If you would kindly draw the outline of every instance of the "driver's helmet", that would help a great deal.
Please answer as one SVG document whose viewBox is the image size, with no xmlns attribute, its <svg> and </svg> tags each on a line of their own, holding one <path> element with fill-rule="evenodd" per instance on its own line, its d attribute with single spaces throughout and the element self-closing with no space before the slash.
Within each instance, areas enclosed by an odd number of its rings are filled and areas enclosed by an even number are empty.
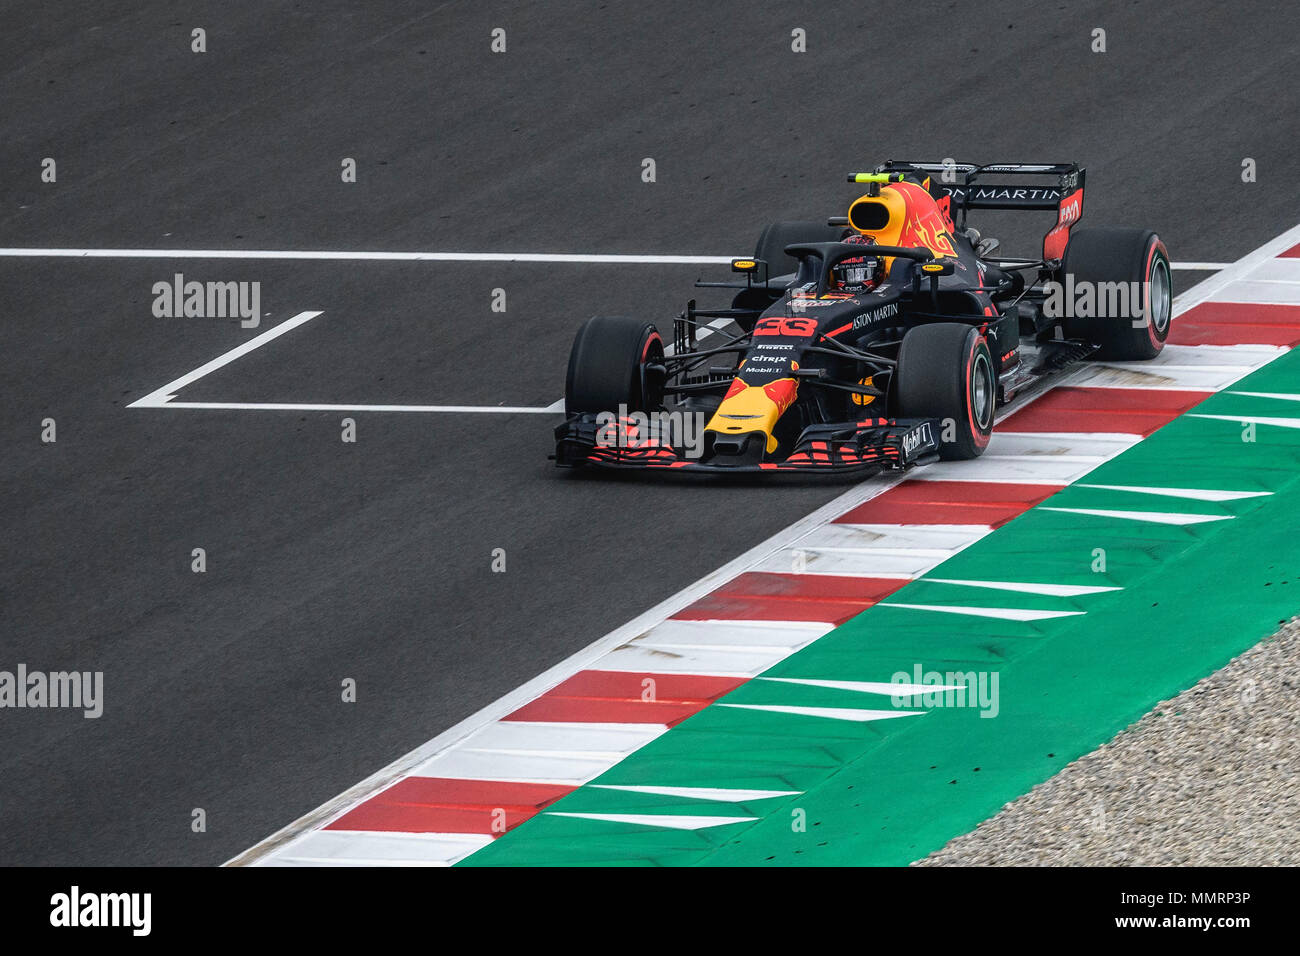
<svg viewBox="0 0 1300 956">
<path fill-rule="evenodd" d="M 864 290 L 874 285 L 879 279 L 878 273 L 882 264 L 880 258 L 873 256 L 863 256 L 843 260 L 833 267 L 833 276 L 836 288 Z M 874 239 L 868 236 L 855 233 L 842 241 L 849 244 L 874 245 Z"/>
</svg>

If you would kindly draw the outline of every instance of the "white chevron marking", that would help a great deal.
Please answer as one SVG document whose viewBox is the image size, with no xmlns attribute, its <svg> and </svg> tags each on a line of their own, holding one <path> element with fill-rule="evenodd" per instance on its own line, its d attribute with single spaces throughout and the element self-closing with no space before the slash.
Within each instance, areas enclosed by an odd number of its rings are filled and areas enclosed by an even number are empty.
<svg viewBox="0 0 1300 956">
<path fill-rule="evenodd" d="M 722 703 L 716 706 L 738 709 L 754 710 L 802 716 L 820 717 L 824 718 L 857 722 L 862 722 L 911 716 L 924 714 L 924 711 L 874 710 L 781 705 L 731 704 Z"/>
<path fill-rule="evenodd" d="M 1242 423 L 1249 423 L 1267 425 L 1295 429 L 1300 429 L 1300 418 L 1263 417 L 1257 416 L 1229 415 L 1191 414 L 1187 417 L 1219 420 Z"/>
<path fill-rule="evenodd" d="M 562 812 L 548 812 L 545 815 L 577 818 L 608 822 L 682 830 L 696 830 L 743 822 L 754 822 L 758 817 L 695 816 L 687 815 Z"/>
<path fill-rule="evenodd" d="M 1282 393 L 1260 392 L 1230 390 L 1228 394 L 1271 399 L 1300 402 L 1300 394 L 1294 393 Z"/>
<path fill-rule="evenodd" d="M 1225 520 L 1229 520 L 1236 516 L 1217 516 L 1200 514 L 1092 509 L 1053 507 L 1044 507 L 1043 510 L 1122 519 L 1172 525 L 1187 525 Z"/>
<path fill-rule="evenodd" d="M 1120 491 L 1214 502 L 1236 500 L 1269 495 L 1273 492 L 1261 491 L 1236 491 L 1205 489 L 1191 489 L 1145 486 L 1124 486 L 1100 484 L 1080 484 L 1075 487 Z"/>
<path fill-rule="evenodd" d="M 940 583 L 1050 596 L 1069 597 L 1120 590 L 1123 588 L 1112 586 L 1091 586 L 1020 582 L 925 578 L 924 580 Z"/>
<path fill-rule="evenodd" d="M 723 802 L 738 803 L 778 797 L 799 795 L 804 791 L 794 791 L 692 787 L 594 784 L 594 788 Z"/>
<path fill-rule="evenodd" d="M 1061 611 L 960 606 L 907 604 L 890 602 L 877 605 L 881 606 L 974 616 L 1026 622 L 1081 615 L 1086 612 L 1080 611 Z"/>
<path fill-rule="evenodd" d="M 937 691 L 943 691 L 961 689 L 958 685 L 950 686 L 946 685 L 942 686 L 901 683 L 873 682 L 786 678 L 775 678 L 761 677 L 760 680 L 846 690 L 856 692 L 878 694 L 902 697 Z"/>
</svg>

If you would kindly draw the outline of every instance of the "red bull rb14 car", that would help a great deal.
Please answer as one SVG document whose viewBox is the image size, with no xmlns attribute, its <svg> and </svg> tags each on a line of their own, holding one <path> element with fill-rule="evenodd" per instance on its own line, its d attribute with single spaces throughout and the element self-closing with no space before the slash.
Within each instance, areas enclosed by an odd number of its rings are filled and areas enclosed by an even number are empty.
<svg viewBox="0 0 1300 956">
<path fill-rule="evenodd" d="M 730 309 L 699 309 L 693 299 L 674 321 L 673 343 L 666 345 L 654 323 L 627 317 L 594 316 L 579 329 L 572 347 L 566 381 L 566 421 L 556 429 L 558 465 L 693 472 L 865 472 L 980 456 L 988 445 L 998 408 L 1043 379 L 1089 357 L 1131 361 L 1156 357 L 1170 332 L 1172 288 L 1168 251 L 1154 231 L 1130 228 L 1074 228 L 1082 216 L 1084 172 L 1077 164 L 985 165 L 891 161 L 848 178 L 865 188 L 843 215 L 817 221 L 777 222 L 763 230 L 752 257 L 733 260 L 734 280 L 696 283 L 697 287 L 735 290 Z M 1055 211 L 1039 257 L 1015 258 L 997 255 L 998 243 L 967 224 L 967 212 L 981 208 Z"/>
</svg>

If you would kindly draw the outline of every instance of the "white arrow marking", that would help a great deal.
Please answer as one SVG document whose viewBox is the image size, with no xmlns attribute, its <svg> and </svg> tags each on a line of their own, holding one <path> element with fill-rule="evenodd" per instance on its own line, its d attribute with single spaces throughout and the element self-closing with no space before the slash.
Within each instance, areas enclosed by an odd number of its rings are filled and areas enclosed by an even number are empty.
<svg viewBox="0 0 1300 956">
<path fill-rule="evenodd" d="M 731 708 L 763 711 L 802 716 L 820 717 L 824 718 L 857 722 L 864 722 L 910 716 L 921 715 L 924 711 L 869 710 L 846 708 L 832 708 L 782 705 L 724 704 L 718 706 Z"/>
<path fill-rule="evenodd" d="M 587 819 L 599 821 L 683 830 L 695 830 L 743 822 L 751 822 L 759 819 L 754 817 L 695 816 L 683 815 L 591 813 L 575 812 L 547 812 L 546 815 Z"/>
<path fill-rule="evenodd" d="M 940 583 L 1050 596 L 1069 597 L 1120 590 L 1123 588 L 1112 586 L 1089 586 L 1015 582 L 925 578 L 924 580 Z"/>
<path fill-rule="evenodd" d="M 1122 486 L 1099 484 L 1080 484 L 1075 487 L 1120 491 L 1215 502 L 1235 500 L 1269 495 L 1273 492 L 1261 491 L 1254 492 L 1201 489 L 1186 489 L 1162 487 L 1134 486 Z"/>
<path fill-rule="evenodd" d="M 786 678 L 765 678 L 761 680 L 845 690 L 856 692 L 878 694 L 901 697 L 910 696 L 936 691 L 943 691 L 961 689 L 964 685 L 944 686 L 900 683 L 846 681 Z"/>
<path fill-rule="evenodd" d="M 1193 414 L 1188 417 L 1236 422 L 1244 424 L 1250 423 L 1267 425 L 1295 429 L 1300 429 L 1300 419 L 1290 418 L 1202 414 Z"/>
<path fill-rule="evenodd" d="M 1026 622 L 1081 615 L 1086 612 L 1080 611 L 1058 611 L 1011 608 L 996 608 L 961 606 L 928 605 L 893 603 L 882 603 L 881 606 L 930 611 Z"/>
<path fill-rule="evenodd" d="M 1227 394 L 1241 395 L 1251 397 L 1255 397 L 1289 401 L 1295 401 L 1300 402 L 1300 394 L 1292 393 L 1281 393 L 1259 392 L 1230 390 Z"/>
<path fill-rule="evenodd" d="M 759 790 L 688 787 L 629 785 L 592 785 L 596 788 L 677 797 L 735 803 L 786 796 L 800 795 L 803 791 Z"/>
<path fill-rule="evenodd" d="M 1044 507 L 1043 510 L 1122 519 L 1172 525 L 1187 525 L 1224 520 L 1229 520 L 1236 516 L 1216 516 L 1199 514 L 1112 510 L 1053 507 Z"/>
</svg>

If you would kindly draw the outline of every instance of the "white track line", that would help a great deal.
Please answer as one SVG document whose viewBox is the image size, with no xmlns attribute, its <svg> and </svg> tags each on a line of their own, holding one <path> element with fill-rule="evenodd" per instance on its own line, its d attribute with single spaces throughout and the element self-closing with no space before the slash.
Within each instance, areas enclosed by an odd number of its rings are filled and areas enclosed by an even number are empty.
<svg viewBox="0 0 1300 956">
<path fill-rule="evenodd" d="M 128 405 L 127 407 L 166 407 L 174 393 L 218 369 L 249 353 L 323 313 L 319 311 L 304 311 L 251 339 Z"/>
<path fill-rule="evenodd" d="M 546 407 L 431 405 L 354 404 L 280 403 L 204 402 L 173 401 L 175 393 L 205 376 L 320 315 L 323 311 L 304 311 L 128 405 L 127 408 L 160 408 L 283 411 L 378 412 L 445 412 L 466 413 L 549 414 L 563 411 L 563 398 Z"/>
<path fill-rule="evenodd" d="M 313 250 L 250 250 L 228 249 L 54 248 L 17 247 L 0 249 L 0 257 L 61 258 L 225 259 L 252 259 L 362 261 L 504 262 L 596 264 L 729 264 L 734 257 L 643 254 L 492 253 Z M 1208 271 L 1225 269 L 1229 263 L 1189 262 L 1170 264 L 1173 269 Z"/>
<path fill-rule="evenodd" d="M 1200 281 L 1179 298 L 1182 312 L 1186 312 L 1196 305 L 1209 300 L 1230 284 L 1247 275 L 1255 268 L 1278 256 L 1300 242 L 1300 224 L 1286 231 L 1248 254 L 1215 275 Z M 1239 301 L 1230 298 L 1223 301 Z"/>
<path fill-rule="evenodd" d="M 642 254 L 485 253 L 449 252 L 326 251 L 322 250 L 154 249 L 28 248 L 0 248 L 0 257 L 63 258 L 218 259 L 267 259 L 290 260 L 365 261 L 502 262 L 596 264 L 729 264 L 733 257 Z"/>
<path fill-rule="evenodd" d="M 553 414 L 563 410 L 563 400 L 559 400 L 559 408 L 552 406 L 491 406 L 343 404 L 280 403 L 200 402 L 165 401 L 139 407 L 223 410 L 288 411 L 371 412 L 475 413 L 538 414 Z M 127 407 L 138 407 L 139 402 Z"/>
<path fill-rule="evenodd" d="M 323 313 L 317 311 L 301 313 L 199 368 L 132 403 L 128 407 L 217 410 L 364 412 L 470 413 L 525 414 L 554 414 L 564 412 L 565 400 L 561 398 L 547 406 L 486 406 L 311 403 L 219 402 L 174 401 L 175 393 L 207 374 L 229 363 L 290 330 Z M 732 321 L 724 317 L 697 331 L 697 339 L 712 334 Z M 672 354 L 672 345 L 665 349 L 666 354 Z"/>
</svg>

